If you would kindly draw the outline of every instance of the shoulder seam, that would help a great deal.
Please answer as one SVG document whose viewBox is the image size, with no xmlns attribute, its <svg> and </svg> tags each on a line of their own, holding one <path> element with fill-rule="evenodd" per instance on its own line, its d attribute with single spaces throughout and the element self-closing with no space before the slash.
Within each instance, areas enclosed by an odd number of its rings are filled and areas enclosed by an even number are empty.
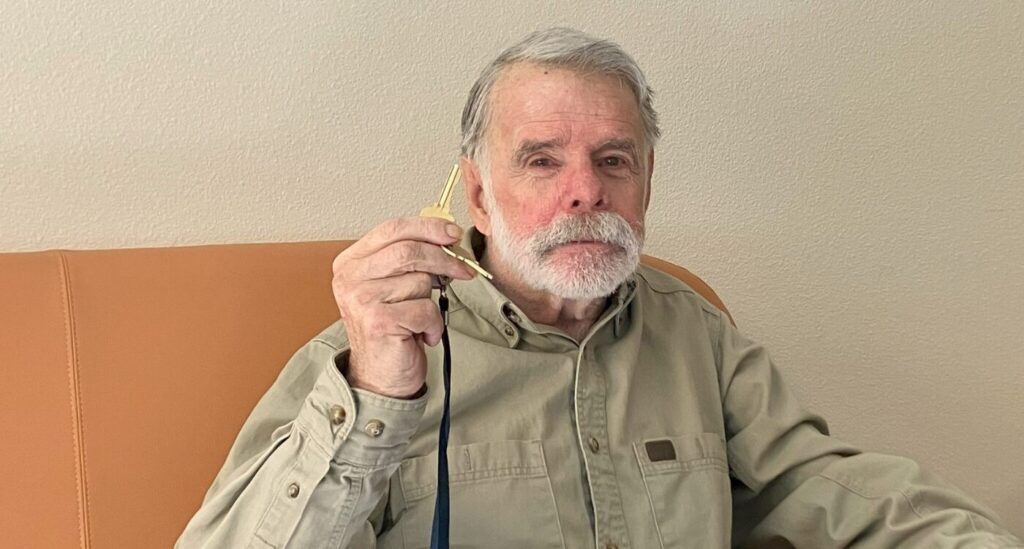
<svg viewBox="0 0 1024 549">
<path fill-rule="evenodd" d="M 667 273 L 665 273 L 653 267 L 648 266 L 646 267 L 671 277 L 679 287 L 671 290 L 661 290 L 653 286 L 649 279 L 638 269 L 636 275 L 643 279 L 647 286 L 653 292 L 663 295 L 672 295 L 682 293 L 688 294 L 698 299 L 701 309 L 706 313 L 720 320 L 724 312 L 712 304 L 703 296 L 684 282 Z"/>
<path fill-rule="evenodd" d="M 644 279 L 650 289 L 655 292 L 661 294 L 689 293 L 696 294 L 696 292 L 682 281 L 669 274 L 648 266 L 649 268 L 665 275 L 673 278 L 674 282 L 678 283 L 680 287 L 668 291 L 655 288 L 645 274 L 639 269 L 635 271 L 638 276 Z"/>
</svg>

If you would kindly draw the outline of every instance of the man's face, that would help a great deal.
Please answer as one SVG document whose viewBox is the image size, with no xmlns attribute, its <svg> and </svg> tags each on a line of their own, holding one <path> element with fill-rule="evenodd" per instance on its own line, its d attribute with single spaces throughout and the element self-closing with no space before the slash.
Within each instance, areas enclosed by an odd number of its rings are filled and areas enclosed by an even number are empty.
<svg viewBox="0 0 1024 549">
<path fill-rule="evenodd" d="M 475 221 L 505 265 L 527 285 L 567 298 L 591 298 L 609 294 L 636 266 L 643 237 L 643 223 L 653 154 L 646 154 L 642 122 L 631 90 L 616 78 L 608 76 L 585 76 L 568 70 L 524 64 L 506 68 L 492 92 L 490 126 L 485 145 L 490 182 L 483 191 L 482 208 L 472 208 Z"/>
</svg>

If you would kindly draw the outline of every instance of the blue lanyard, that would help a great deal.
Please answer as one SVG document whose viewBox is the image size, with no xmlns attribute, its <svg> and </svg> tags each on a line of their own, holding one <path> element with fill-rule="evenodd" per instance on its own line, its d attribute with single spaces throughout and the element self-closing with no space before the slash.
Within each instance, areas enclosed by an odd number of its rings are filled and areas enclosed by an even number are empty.
<svg viewBox="0 0 1024 549">
<path fill-rule="evenodd" d="M 449 549 L 449 521 L 450 511 L 447 450 L 450 425 L 451 363 L 451 351 L 448 330 L 448 298 L 446 294 L 447 286 L 442 283 L 440 288 L 439 307 L 443 320 L 442 342 L 443 348 L 443 383 L 445 392 L 444 396 L 443 409 L 439 430 L 438 453 L 437 486 L 433 522 L 431 536 L 431 549 Z"/>
</svg>

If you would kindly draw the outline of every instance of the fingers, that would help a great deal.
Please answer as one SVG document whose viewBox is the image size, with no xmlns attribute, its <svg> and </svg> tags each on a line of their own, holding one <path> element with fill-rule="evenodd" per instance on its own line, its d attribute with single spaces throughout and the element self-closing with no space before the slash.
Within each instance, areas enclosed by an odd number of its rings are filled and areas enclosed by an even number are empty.
<svg viewBox="0 0 1024 549">
<path fill-rule="evenodd" d="M 350 297 L 360 305 L 366 306 L 378 303 L 396 303 L 401 301 L 412 300 L 431 297 L 433 275 L 422 272 L 414 272 L 384 279 L 368 280 L 352 291 Z"/>
<path fill-rule="evenodd" d="M 471 279 L 475 274 L 468 266 L 447 254 L 437 245 L 407 240 L 391 244 L 373 255 L 355 261 L 351 264 L 353 277 L 360 280 L 371 280 L 399 276 L 403 274 L 416 272 L 447 276 L 458 279 Z"/>
<path fill-rule="evenodd" d="M 394 243 L 402 241 L 416 241 L 439 245 L 448 245 L 457 242 L 461 236 L 462 230 L 459 226 L 439 218 L 421 217 L 416 216 L 392 219 L 375 227 L 347 250 L 351 258 L 362 258 L 375 253 Z"/>
<path fill-rule="evenodd" d="M 392 220 L 379 225 L 336 257 L 333 266 L 334 275 L 332 284 L 338 308 L 354 349 L 373 349 L 375 360 L 391 366 L 383 367 L 381 377 L 402 376 L 424 360 L 419 341 L 434 346 L 441 340 L 442 320 L 436 304 L 431 299 L 433 276 L 441 275 L 454 279 L 470 280 L 477 274 L 463 263 L 444 252 L 440 246 L 456 243 L 462 231 L 457 226 L 441 219 L 413 217 Z"/>
<path fill-rule="evenodd" d="M 443 324 L 439 309 L 430 298 L 420 298 L 383 305 L 369 309 L 364 320 L 364 325 L 368 336 L 375 338 L 389 337 L 413 338 L 421 334 L 424 341 L 431 345 L 440 340 L 443 328 Z"/>
<path fill-rule="evenodd" d="M 344 319 L 357 330 L 360 335 L 373 338 L 390 337 L 404 338 L 414 336 L 432 346 L 439 342 L 442 326 L 437 306 L 432 299 L 432 275 L 420 272 L 414 272 L 384 279 L 365 281 L 338 296 L 338 305 Z"/>
</svg>

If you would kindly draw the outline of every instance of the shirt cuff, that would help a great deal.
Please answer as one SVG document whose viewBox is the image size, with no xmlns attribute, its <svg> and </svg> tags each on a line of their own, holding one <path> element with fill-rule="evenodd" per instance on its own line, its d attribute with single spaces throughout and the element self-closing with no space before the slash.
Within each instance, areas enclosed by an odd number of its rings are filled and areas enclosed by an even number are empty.
<svg viewBox="0 0 1024 549">
<path fill-rule="evenodd" d="M 412 437 L 417 431 L 427 403 L 427 395 L 423 391 L 417 398 L 408 400 L 388 397 L 364 390 L 352 388 L 336 366 L 336 359 L 348 349 L 331 352 L 313 389 L 305 401 L 297 419 L 311 434 L 313 442 L 321 446 L 335 461 L 372 468 L 394 465 L 400 462 Z"/>
</svg>

